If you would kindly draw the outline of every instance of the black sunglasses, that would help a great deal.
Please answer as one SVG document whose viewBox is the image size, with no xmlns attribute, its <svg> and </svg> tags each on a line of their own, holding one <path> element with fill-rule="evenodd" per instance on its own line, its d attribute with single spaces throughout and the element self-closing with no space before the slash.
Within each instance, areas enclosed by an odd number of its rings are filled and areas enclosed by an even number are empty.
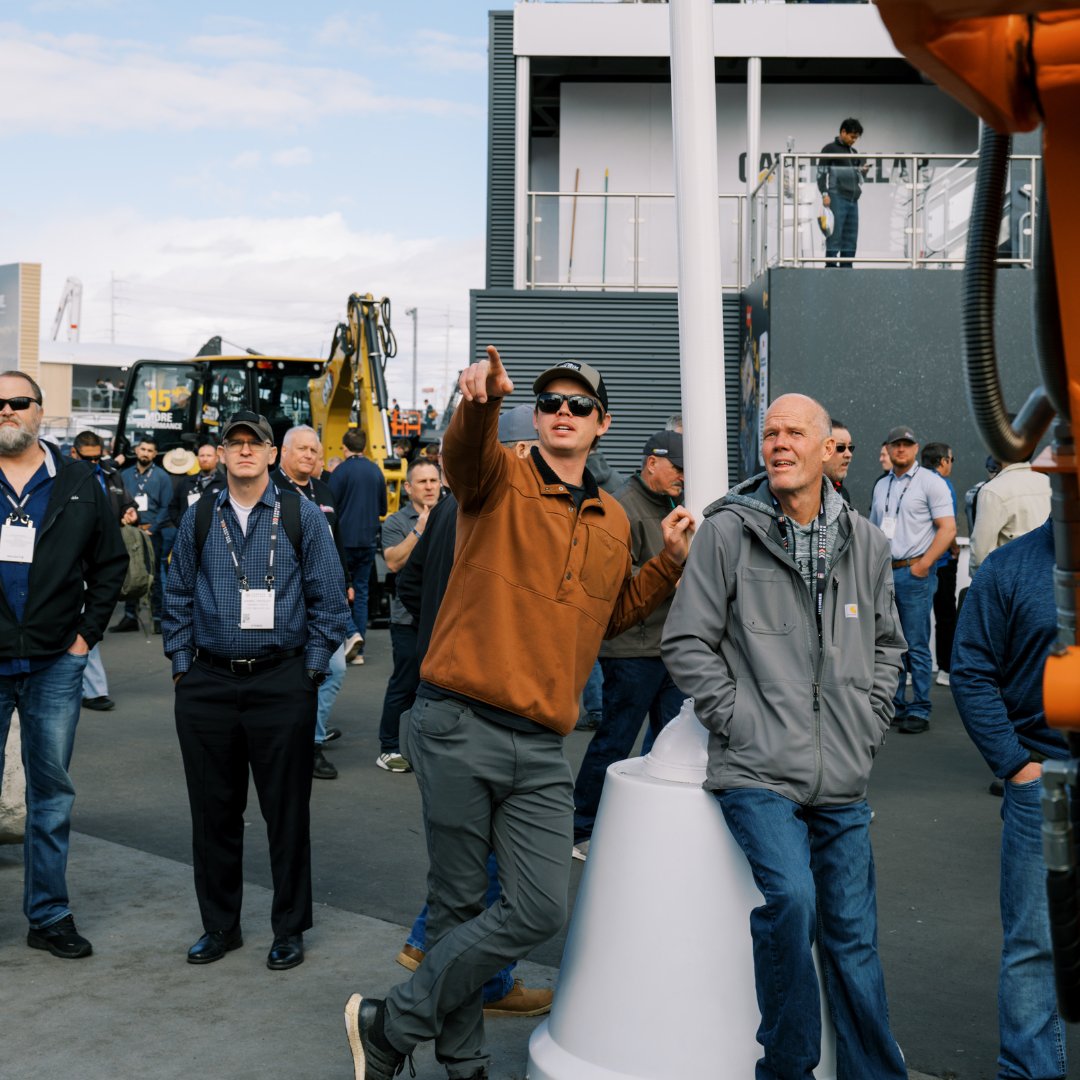
<svg viewBox="0 0 1080 1080">
<path fill-rule="evenodd" d="M 837 442 L 835 445 L 836 452 L 842 454 L 849 450 L 854 452 L 855 448 L 855 443 L 847 443 Z"/>
<path fill-rule="evenodd" d="M 101 461 L 103 457 L 103 452 L 99 449 L 97 453 L 90 454 L 84 453 L 81 449 L 76 449 L 75 452 L 77 457 L 84 462 L 92 462 L 96 463 Z"/>
<path fill-rule="evenodd" d="M 9 406 L 14 411 L 24 411 L 34 404 L 41 405 L 41 401 L 35 398 L 21 396 L 6 399 L 0 398 L 0 412 L 5 406 Z"/>
<path fill-rule="evenodd" d="M 551 392 L 542 392 L 537 397 L 537 409 L 541 412 L 547 414 L 555 414 L 560 410 L 564 402 L 568 405 L 570 413 L 577 417 L 588 417 L 595 408 L 602 415 L 602 407 L 597 400 L 589 396 L 581 394 L 573 394 L 567 395 Z"/>
</svg>

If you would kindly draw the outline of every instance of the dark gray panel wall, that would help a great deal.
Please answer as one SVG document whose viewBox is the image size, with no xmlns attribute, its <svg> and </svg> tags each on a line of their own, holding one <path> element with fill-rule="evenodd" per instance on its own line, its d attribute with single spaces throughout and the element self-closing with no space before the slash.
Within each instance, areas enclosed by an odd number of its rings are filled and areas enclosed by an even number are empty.
<svg viewBox="0 0 1080 1080">
<path fill-rule="evenodd" d="M 976 481 L 984 478 L 985 451 L 970 416 L 962 370 L 960 318 L 963 273 L 951 271 L 777 269 L 769 272 L 770 346 L 770 398 L 795 390 L 813 395 L 850 426 L 857 448 L 847 485 L 857 506 L 865 511 L 877 475 L 880 445 L 891 426 L 911 424 L 923 444 L 933 441 L 950 442 L 957 455 L 952 479 L 959 498 Z M 997 275 L 997 349 L 1009 409 L 1018 410 L 1037 381 L 1033 351 L 1031 303 L 1033 274 L 1011 269 Z M 962 512 L 957 525 L 966 533 Z"/>
<path fill-rule="evenodd" d="M 640 454 L 647 436 L 662 427 L 669 416 L 681 410 L 677 299 L 671 294 L 600 293 L 548 291 L 516 292 L 509 289 L 490 289 L 471 293 L 471 352 L 478 359 L 488 343 L 498 346 L 517 388 L 511 404 L 529 400 L 531 379 L 553 363 L 572 357 L 595 365 L 602 372 L 609 389 L 613 424 L 603 441 L 604 454 L 619 471 L 632 472 L 640 466 Z M 739 330 L 739 298 L 734 295 L 724 297 L 725 358 L 729 461 L 737 461 Z"/>
<path fill-rule="evenodd" d="M 513 52 L 513 11 L 489 11 L 489 96 L 488 189 L 486 282 L 488 288 L 513 285 L 514 192 L 516 67 Z"/>
</svg>

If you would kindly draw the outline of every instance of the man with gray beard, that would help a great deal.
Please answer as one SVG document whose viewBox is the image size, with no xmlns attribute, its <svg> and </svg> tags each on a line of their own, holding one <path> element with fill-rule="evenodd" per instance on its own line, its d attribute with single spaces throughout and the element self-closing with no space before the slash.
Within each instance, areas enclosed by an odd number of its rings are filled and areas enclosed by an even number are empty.
<svg viewBox="0 0 1080 1080">
<path fill-rule="evenodd" d="M 74 788 L 68 772 L 82 697 L 82 678 L 89 650 L 99 642 L 127 572 L 128 558 L 110 503 L 91 466 L 80 461 L 64 464 L 58 451 L 38 438 L 43 413 L 41 390 L 34 380 L 18 371 L 0 373 L 0 504 L 7 510 L 0 518 L 0 776 L 12 711 L 19 710 L 26 778 L 27 828 L 24 843 L 24 910 L 29 922 L 28 945 L 64 959 L 91 955 L 91 944 L 77 932 L 67 896 L 66 865 Z"/>
</svg>

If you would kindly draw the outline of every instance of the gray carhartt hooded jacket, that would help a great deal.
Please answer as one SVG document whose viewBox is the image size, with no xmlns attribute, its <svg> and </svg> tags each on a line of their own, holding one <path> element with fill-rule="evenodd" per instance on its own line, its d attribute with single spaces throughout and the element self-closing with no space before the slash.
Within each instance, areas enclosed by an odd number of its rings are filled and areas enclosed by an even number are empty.
<svg viewBox="0 0 1080 1080">
<path fill-rule="evenodd" d="M 884 741 L 894 710 L 892 700 L 905 647 L 894 600 L 890 550 L 883 533 L 834 496 L 826 505 L 835 547 L 830 550 L 819 645 L 811 591 L 783 545 L 765 474 L 747 480 L 706 509 L 665 626 L 661 656 L 677 686 L 695 699 L 697 716 L 710 732 L 706 789 L 764 787 L 803 804 L 844 805 L 864 798 L 873 758 Z"/>
</svg>

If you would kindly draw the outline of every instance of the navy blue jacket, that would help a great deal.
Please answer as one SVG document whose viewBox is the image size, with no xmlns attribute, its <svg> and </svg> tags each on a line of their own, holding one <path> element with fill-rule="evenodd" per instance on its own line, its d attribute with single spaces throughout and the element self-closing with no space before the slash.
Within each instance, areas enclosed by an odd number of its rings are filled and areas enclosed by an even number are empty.
<svg viewBox="0 0 1080 1080">
<path fill-rule="evenodd" d="M 387 512 L 386 482 L 379 468 L 363 455 L 354 455 L 344 460 L 330 475 L 328 483 L 336 504 L 339 533 L 345 548 L 377 547 L 380 539 L 380 520 Z"/>
<path fill-rule="evenodd" d="M 990 553 L 971 584 L 958 619 L 951 661 L 950 686 L 964 726 L 996 776 L 1003 779 L 1013 775 L 1030 761 L 1032 752 L 1047 758 L 1068 757 L 1064 737 L 1046 725 L 1042 699 L 1042 682 L 1044 662 L 1057 637 L 1053 583 L 1054 553 L 1052 524 L 1049 519 L 1041 527 Z"/>
</svg>

